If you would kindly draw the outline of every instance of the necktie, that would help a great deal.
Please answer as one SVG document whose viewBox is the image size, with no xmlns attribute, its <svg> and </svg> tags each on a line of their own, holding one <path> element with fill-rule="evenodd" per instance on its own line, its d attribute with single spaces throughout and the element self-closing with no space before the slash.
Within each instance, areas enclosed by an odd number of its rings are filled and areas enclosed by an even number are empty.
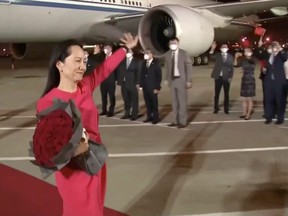
<svg viewBox="0 0 288 216">
<path fill-rule="evenodd" d="M 131 62 L 131 58 L 126 58 L 126 69 L 128 69 Z"/>
<path fill-rule="evenodd" d="M 227 55 L 224 53 L 223 54 L 223 60 L 225 63 Z"/>
<path fill-rule="evenodd" d="M 173 79 L 175 76 L 175 52 L 172 52 L 172 65 L 171 63 L 172 67 L 171 65 L 172 69 L 171 67 L 171 74 Z"/>
<path fill-rule="evenodd" d="M 275 58 L 275 54 L 271 54 L 271 58 L 268 60 L 270 60 L 270 64 L 273 65 Z M 271 75 L 271 79 L 274 80 L 275 78 L 274 71 L 272 68 Z"/>
<path fill-rule="evenodd" d="M 275 54 L 271 54 L 270 59 L 269 57 L 269 62 L 272 66 L 273 62 L 274 64 Z"/>
<path fill-rule="evenodd" d="M 146 68 L 149 68 L 150 64 L 150 62 L 148 60 L 146 63 Z"/>
</svg>

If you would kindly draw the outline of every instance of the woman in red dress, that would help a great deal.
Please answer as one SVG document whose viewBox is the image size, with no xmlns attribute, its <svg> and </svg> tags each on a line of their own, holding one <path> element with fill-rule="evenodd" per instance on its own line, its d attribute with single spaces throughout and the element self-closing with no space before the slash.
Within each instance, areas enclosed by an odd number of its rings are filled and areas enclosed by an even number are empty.
<svg viewBox="0 0 288 216">
<path fill-rule="evenodd" d="M 76 41 L 72 40 L 68 40 L 61 43 L 54 49 L 50 62 L 49 71 L 46 87 L 42 96 L 37 103 L 37 113 L 41 112 L 51 106 L 55 97 L 65 101 L 72 99 L 81 113 L 82 124 L 89 136 L 89 139 L 97 143 L 101 143 L 98 125 L 99 124 L 98 117 L 99 119 L 98 111 L 93 100 L 93 92 L 98 85 L 112 72 L 125 57 L 127 50 L 135 47 L 138 42 L 138 37 L 133 37 L 129 34 L 125 34 L 124 39 L 120 39 L 123 43 L 123 48 L 119 48 L 112 56 L 108 58 L 100 65 L 94 69 L 94 72 L 87 76 L 83 77 L 86 70 L 86 60 L 84 51 L 81 45 Z M 63 216 L 103 216 L 104 204 L 106 185 L 106 165 L 95 175 L 89 175 L 84 171 L 78 169 L 74 169 L 69 164 L 59 171 L 55 172 L 56 185 L 63 202 Z M 88 144 L 81 142 L 74 153 L 75 157 L 76 156 L 88 150 Z"/>
</svg>

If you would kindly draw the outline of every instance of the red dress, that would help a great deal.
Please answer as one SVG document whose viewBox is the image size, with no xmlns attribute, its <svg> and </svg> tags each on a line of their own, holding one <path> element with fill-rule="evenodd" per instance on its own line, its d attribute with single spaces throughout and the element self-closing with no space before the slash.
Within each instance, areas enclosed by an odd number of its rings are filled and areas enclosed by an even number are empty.
<svg viewBox="0 0 288 216">
<path fill-rule="evenodd" d="M 59 171 L 55 172 L 56 185 L 63 202 L 63 216 L 103 216 L 105 194 L 106 188 L 106 165 L 104 165 L 97 175 L 91 176 L 85 172 L 80 170 L 75 170 L 69 167 L 65 167 Z M 99 122 L 99 114 L 93 100 L 93 91 L 118 65 L 125 57 L 126 52 L 121 48 L 108 58 L 88 76 L 84 77 L 82 81 L 78 85 L 77 90 L 73 93 L 65 92 L 56 88 L 53 89 L 49 92 L 37 102 L 37 113 L 51 106 L 53 98 L 58 98 L 67 101 L 73 99 L 78 109 L 81 113 L 82 123 L 89 135 L 89 139 L 93 140 L 98 143 L 101 143 L 98 124 Z"/>
</svg>

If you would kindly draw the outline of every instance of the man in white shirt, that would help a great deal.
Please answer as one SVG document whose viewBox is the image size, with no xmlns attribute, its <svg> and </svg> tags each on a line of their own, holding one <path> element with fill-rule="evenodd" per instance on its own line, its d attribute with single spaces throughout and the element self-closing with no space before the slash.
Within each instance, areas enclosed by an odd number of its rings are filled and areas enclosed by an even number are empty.
<svg viewBox="0 0 288 216">
<path fill-rule="evenodd" d="M 219 98 L 222 87 L 224 88 L 224 112 L 229 115 L 229 99 L 230 83 L 233 77 L 234 69 L 234 59 L 232 55 L 228 53 L 228 48 L 227 44 L 223 44 L 220 49 L 222 51 L 219 53 L 214 54 L 215 49 L 217 45 L 216 45 L 215 41 L 211 47 L 210 54 L 213 59 L 215 59 L 215 63 L 211 76 L 215 81 L 214 104 L 214 114 L 217 114 L 219 111 Z"/>
<path fill-rule="evenodd" d="M 169 45 L 170 51 L 168 51 L 165 58 L 166 80 L 167 80 L 172 92 L 172 106 L 174 117 L 173 122 L 168 126 L 177 126 L 178 128 L 182 128 L 186 127 L 188 122 L 187 113 L 187 98 L 188 92 L 186 91 L 192 87 L 192 63 L 189 54 L 185 50 L 179 49 L 179 39 L 175 37 L 169 41 Z"/>
</svg>

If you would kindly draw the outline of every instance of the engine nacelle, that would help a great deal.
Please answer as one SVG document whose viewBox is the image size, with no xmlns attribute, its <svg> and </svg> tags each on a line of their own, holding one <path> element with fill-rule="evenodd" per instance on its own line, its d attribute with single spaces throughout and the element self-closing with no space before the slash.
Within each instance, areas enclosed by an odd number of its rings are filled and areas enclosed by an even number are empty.
<svg viewBox="0 0 288 216">
<path fill-rule="evenodd" d="M 10 52 L 13 57 L 14 58 L 18 60 L 27 59 L 44 59 L 49 58 L 50 54 L 51 55 L 53 47 L 54 47 L 55 43 L 10 43 L 9 46 Z"/>
<path fill-rule="evenodd" d="M 152 49 L 157 57 L 163 57 L 169 49 L 169 40 L 173 37 L 178 37 L 180 41 L 180 47 L 188 51 L 191 56 L 197 56 L 203 53 L 209 49 L 214 39 L 214 29 L 209 21 L 197 11 L 190 8 L 177 5 L 162 5 L 160 6 L 156 6 L 145 13 L 140 22 L 138 32 L 140 43 L 144 49 Z"/>
</svg>

